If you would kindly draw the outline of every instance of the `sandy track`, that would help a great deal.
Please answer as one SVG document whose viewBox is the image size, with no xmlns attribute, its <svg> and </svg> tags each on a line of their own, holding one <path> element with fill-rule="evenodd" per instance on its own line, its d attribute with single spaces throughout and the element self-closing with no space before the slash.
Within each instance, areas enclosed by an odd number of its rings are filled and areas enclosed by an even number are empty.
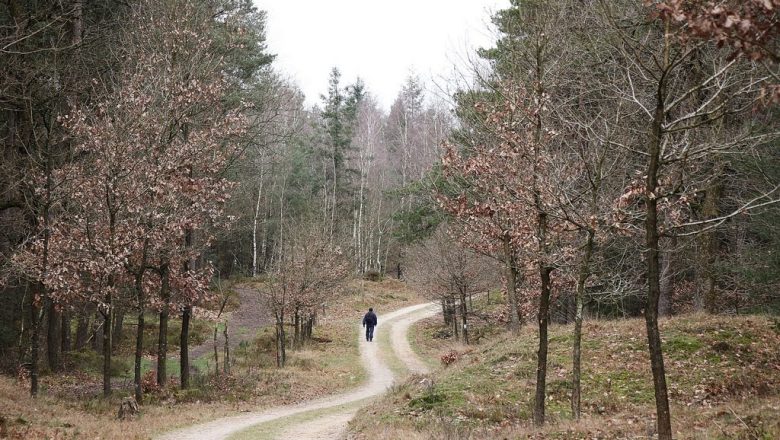
<svg viewBox="0 0 780 440">
<path fill-rule="evenodd" d="M 358 327 L 361 359 L 369 375 L 369 381 L 355 391 L 334 395 L 295 405 L 283 406 L 261 411 L 223 418 L 163 435 L 159 440 L 193 440 L 197 439 L 210 440 L 224 439 L 253 426 L 312 411 L 334 409 L 312 419 L 281 430 L 280 439 L 337 439 L 342 437 L 347 423 L 358 409 L 359 405 L 347 405 L 382 394 L 397 379 L 386 363 L 382 361 L 378 353 L 379 345 L 375 342 L 369 343 L 364 340 L 362 329 Z M 426 366 L 413 352 L 406 338 L 406 334 L 410 325 L 417 321 L 436 314 L 438 310 L 437 304 L 427 303 L 404 308 L 388 314 L 379 316 L 378 332 L 389 326 L 391 343 L 398 358 L 413 372 L 427 372 Z M 347 409 L 336 409 L 346 405 Z"/>
<path fill-rule="evenodd" d="M 248 285 L 241 284 L 233 288 L 240 299 L 241 305 L 239 309 L 231 313 L 228 321 L 229 325 L 231 351 L 235 351 L 242 341 L 250 341 L 256 336 L 258 329 L 274 324 L 274 320 L 269 307 L 258 290 Z M 196 360 L 205 354 L 213 354 L 213 342 L 209 337 L 203 344 L 190 348 L 190 361 Z M 222 348 L 222 336 L 220 332 L 220 348 Z"/>
</svg>

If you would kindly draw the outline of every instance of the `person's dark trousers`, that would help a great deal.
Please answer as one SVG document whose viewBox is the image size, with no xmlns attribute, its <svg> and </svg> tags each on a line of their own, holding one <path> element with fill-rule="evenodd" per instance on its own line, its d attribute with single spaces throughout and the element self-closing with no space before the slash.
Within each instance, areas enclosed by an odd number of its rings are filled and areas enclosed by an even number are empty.
<svg viewBox="0 0 780 440">
<path fill-rule="evenodd" d="M 366 339 L 367 341 L 371 341 L 373 340 L 374 326 L 367 325 L 366 328 Z"/>
</svg>

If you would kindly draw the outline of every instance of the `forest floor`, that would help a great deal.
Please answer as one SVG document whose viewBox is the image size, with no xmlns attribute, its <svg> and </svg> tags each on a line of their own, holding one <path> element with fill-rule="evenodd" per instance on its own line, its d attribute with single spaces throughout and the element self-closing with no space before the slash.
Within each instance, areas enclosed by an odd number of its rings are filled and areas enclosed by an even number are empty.
<svg viewBox="0 0 780 440">
<path fill-rule="evenodd" d="M 582 419 L 576 422 L 571 415 L 570 404 L 572 325 L 552 325 L 550 329 L 545 428 L 536 430 L 531 423 L 536 368 L 537 328 L 525 325 L 518 338 L 505 331 L 502 323 L 489 318 L 502 315 L 480 305 L 487 320 L 474 321 L 470 326 L 476 343 L 466 346 L 455 340 L 438 317 L 419 321 L 411 330 L 411 343 L 423 359 L 434 360 L 424 386 L 419 377 L 397 386 L 377 403 L 382 413 L 362 409 L 351 422 L 347 438 L 360 440 L 431 439 L 626 439 L 653 438 L 655 428 L 653 387 L 643 319 L 585 321 L 583 334 Z M 661 327 L 675 439 L 777 439 L 780 435 L 780 320 L 762 315 L 728 316 L 694 314 L 662 319 Z"/>
<path fill-rule="evenodd" d="M 193 438 L 268 439 L 281 438 L 382 440 L 531 438 L 538 439 L 615 439 L 653 438 L 654 402 L 643 319 L 585 321 L 583 340 L 582 420 L 572 419 L 569 404 L 572 325 L 551 325 L 547 396 L 547 424 L 542 430 L 531 427 L 537 335 L 536 327 L 525 325 L 519 337 L 505 332 L 505 306 L 486 296 L 474 299 L 477 317 L 469 323 L 472 345 L 459 344 L 435 314 L 438 307 L 418 305 L 426 301 L 394 279 L 377 283 L 358 280 L 351 282 L 347 293 L 331 302 L 315 331 L 315 341 L 303 350 L 290 351 L 286 369 L 273 367 L 271 330 L 261 325 L 262 319 L 245 318 L 248 338 L 236 344 L 230 376 L 206 370 L 195 377 L 192 390 L 178 391 L 174 380 L 167 388 L 149 393 L 140 417 L 122 422 L 116 419 L 117 402 L 131 391 L 118 387 L 111 400 L 99 398 L 99 373 L 81 370 L 45 376 L 41 395 L 36 400 L 28 397 L 25 383 L 0 375 L 0 438 L 90 438 Z M 661 325 L 675 439 L 780 439 L 780 320 L 770 316 L 683 315 L 661 320 Z M 380 323 L 374 343 L 362 342 L 359 320 L 370 305 L 379 311 Z M 209 325 L 202 325 L 203 343 L 209 348 Z M 230 314 L 231 328 L 238 328 L 240 319 Z M 205 350 L 200 363 L 206 362 L 210 350 Z M 255 321 L 261 328 L 252 330 Z"/>
<path fill-rule="evenodd" d="M 167 431 L 237 414 L 243 414 L 269 408 L 311 401 L 360 386 L 368 377 L 361 363 L 359 345 L 355 332 L 365 310 L 372 305 L 382 314 L 425 301 L 398 280 L 389 279 L 379 282 L 352 280 L 344 293 L 330 301 L 314 332 L 314 341 L 303 349 L 288 351 L 288 364 L 283 370 L 274 366 L 273 331 L 258 300 L 257 285 L 244 279 L 238 284 L 236 300 L 230 307 L 231 374 L 215 374 L 213 362 L 213 322 L 192 322 L 196 330 L 200 356 L 192 360 L 198 371 L 191 379 L 191 390 L 178 390 L 178 371 L 177 346 L 171 347 L 168 369 L 172 377 L 168 387 L 147 392 L 140 417 L 123 421 L 116 418 L 119 401 L 132 394 L 131 364 L 125 358 L 133 342 L 127 338 L 115 357 L 118 368 L 112 381 L 116 387 L 110 399 L 100 397 L 100 356 L 89 350 L 69 354 L 65 371 L 56 374 L 48 373 L 42 377 L 42 388 L 38 399 L 30 398 L 26 381 L 0 375 L 0 438 L 23 439 L 31 438 L 148 439 Z M 152 374 L 156 336 L 154 320 L 148 320 L 148 348 L 144 363 L 145 370 Z M 175 319 L 169 332 L 169 341 L 178 341 Z M 244 305 L 260 313 L 244 313 Z M 220 352 L 225 347 L 219 331 Z"/>
</svg>

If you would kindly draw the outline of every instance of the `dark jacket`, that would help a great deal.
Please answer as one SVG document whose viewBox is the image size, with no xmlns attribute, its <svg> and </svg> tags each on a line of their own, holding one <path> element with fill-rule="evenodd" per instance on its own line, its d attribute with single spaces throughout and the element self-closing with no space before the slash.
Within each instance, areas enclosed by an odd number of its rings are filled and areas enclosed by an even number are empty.
<svg viewBox="0 0 780 440">
<path fill-rule="evenodd" d="M 370 311 L 366 313 L 362 321 L 364 326 L 376 326 L 378 321 L 377 322 L 377 317 L 375 313 Z"/>
</svg>

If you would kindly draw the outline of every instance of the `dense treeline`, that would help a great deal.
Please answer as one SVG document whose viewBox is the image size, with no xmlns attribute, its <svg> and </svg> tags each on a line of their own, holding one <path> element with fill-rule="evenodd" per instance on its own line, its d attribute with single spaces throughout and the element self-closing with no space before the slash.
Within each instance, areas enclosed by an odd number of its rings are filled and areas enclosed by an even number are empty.
<svg viewBox="0 0 780 440">
<path fill-rule="evenodd" d="M 53 169 L 69 161 L 71 156 L 60 118 L 67 113 L 69 102 L 89 99 L 94 93 L 93 86 L 114 81 L 111 72 L 119 60 L 109 55 L 112 47 L 118 44 L 118 37 L 111 29 L 127 19 L 128 10 L 111 2 L 100 2 L 87 6 L 80 2 L 59 3 L 43 2 L 7 2 L 2 9 L 2 101 L 3 172 L 2 177 L 2 253 L 4 277 L 10 279 L 4 291 L 3 359 L 37 365 L 40 325 L 46 312 L 51 343 L 48 352 L 51 366 L 57 367 L 60 338 L 64 349 L 85 344 L 86 323 L 79 319 L 78 332 L 74 341 L 69 330 L 60 336 L 58 327 L 61 320 L 70 326 L 72 314 L 57 314 L 53 303 L 44 299 L 34 281 L 22 282 L 9 273 L 9 257 L 27 241 L 49 216 L 50 204 L 37 188 L 32 176 L 50 176 Z M 95 313 L 93 309 L 84 304 L 79 307 L 79 316 Z M 36 392 L 36 368 L 32 367 L 33 392 Z"/>
<path fill-rule="evenodd" d="M 32 394 L 37 393 L 40 361 L 45 360 L 48 372 L 60 370 L 65 352 L 92 348 L 103 355 L 103 394 L 111 394 L 111 357 L 130 315 L 136 339 L 135 395 L 142 400 L 143 331 L 148 314 L 157 314 L 156 383 L 164 386 L 168 378 L 169 321 L 181 319 L 179 378 L 184 389 L 189 385 L 189 326 L 194 313 L 215 301 L 209 286 L 214 277 L 265 275 L 271 286 L 267 296 L 279 320 L 280 340 L 285 342 L 284 325 L 295 322 L 294 345 L 311 332 L 313 310 L 349 274 L 403 272 L 403 253 L 396 235 L 401 211 L 413 205 L 415 197 L 400 190 L 423 176 L 438 157 L 437 145 L 452 125 L 446 109 L 428 104 L 420 80 L 411 76 L 387 115 L 360 81 L 345 87 L 335 67 L 321 105 L 306 109 L 301 93 L 273 71 L 265 42 L 265 15 L 246 0 L 230 0 L 204 3 L 184 1 L 114 3 L 73 1 L 67 2 L 10 2 L 2 5 L 2 112 L 0 123 L 3 149 L 1 222 L 3 300 L 0 349 L 6 371 L 30 376 Z M 332 268 L 330 277 L 300 272 L 301 263 Z"/>
<path fill-rule="evenodd" d="M 236 177 L 243 185 L 231 202 L 230 213 L 239 217 L 238 224 L 222 238 L 225 244 L 217 247 L 219 266 L 226 273 L 261 274 L 275 265 L 288 234 L 286 230 L 303 219 L 317 224 L 330 242 L 339 245 L 348 255 L 355 274 L 374 272 L 381 273 L 403 271 L 398 231 L 403 225 L 403 215 L 415 205 L 416 195 L 402 190 L 422 178 L 438 158 L 438 143 L 449 131 L 451 123 L 448 111 L 439 105 L 427 104 L 422 84 L 418 78 L 411 75 L 387 115 L 359 80 L 354 84 L 344 85 L 338 69 L 331 72 L 328 93 L 322 97 L 322 105 L 309 109 L 303 107 L 303 98 L 293 92 L 290 101 L 293 105 L 286 113 L 286 136 L 269 143 L 268 147 L 248 151 L 236 169 Z"/>
<path fill-rule="evenodd" d="M 726 5 L 716 10 L 698 2 L 539 2 L 518 0 L 494 17 L 501 35 L 496 46 L 479 53 L 488 64 L 476 88 L 458 94 L 459 127 L 443 156 L 443 176 L 435 190 L 441 205 L 451 216 L 450 226 L 465 245 L 502 263 L 507 274 L 510 325 L 515 331 L 522 322 L 535 320 L 539 327 L 534 424 L 545 423 L 548 320 L 575 321 L 571 400 L 573 417 L 580 415 L 581 330 L 584 313 L 606 316 L 645 316 L 655 391 L 659 438 L 671 438 L 669 406 L 658 317 L 688 311 L 731 313 L 777 311 L 776 233 L 778 192 L 777 115 L 773 101 L 777 80 L 776 39 L 753 36 L 771 33 L 778 19 L 770 2 Z M 755 265 L 757 254 L 767 263 Z M 741 29 L 736 37 L 729 28 Z"/>
<path fill-rule="evenodd" d="M 0 268 L 3 282 L 0 312 L 0 354 L 5 371 L 30 375 L 33 395 L 43 359 L 51 372 L 60 369 L 63 353 L 90 348 L 103 353 L 103 394 L 111 394 L 111 349 L 121 337 L 126 315 L 136 323 L 135 395 L 141 401 L 144 317 L 157 315 L 156 382 L 166 381 L 169 320 L 181 320 L 181 387 L 189 386 L 189 325 L 194 313 L 213 307 L 212 280 L 244 276 L 264 279 L 263 293 L 275 318 L 278 367 L 285 363 L 286 327 L 292 324 L 294 348 L 311 336 L 317 308 L 342 286 L 345 277 L 390 275 L 414 281 L 442 303 L 445 322 L 468 344 L 472 297 L 503 282 L 508 326 L 513 332 L 534 321 L 540 327 L 534 423 L 544 424 L 548 321 L 574 323 L 571 402 L 573 416 L 579 417 L 583 318 L 645 316 L 654 377 L 660 437 L 671 436 L 658 317 L 692 311 L 715 313 L 776 312 L 780 306 L 779 151 L 777 147 L 777 1 L 726 2 L 715 10 L 707 2 L 556 1 L 515 0 L 492 18 L 500 34 L 495 46 L 480 50 L 471 85 L 456 92 L 452 109 L 426 95 L 422 80 L 411 75 L 386 113 L 359 79 L 346 85 L 335 67 L 320 104 L 307 109 L 302 94 L 273 70 L 273 57 L 265 46 L 265 15 L 248 0 L 97 2 L 30 0 L 0 4 L 0 135 L 4 155 L 0 175 Z"/>
<path fill-rule="evenodd" d="M 135 378 L 136 397 L 140 400 L 144 313 L 159 312 L 158 383 L 166 381 L 167 319 L 172 312 L 182 318 L 180 381 L 183 387 L 188 387 L 188 331 L 193 308 L 207 300 L 212 267 L 200 257 L 224 223 L 224 205 L 234 184 L 224 177 L 225 170 L 261 135 L 274 134 L 267 126 L 275 111 L 268 104 L 274 78 L 269 66 L 273 58 L 264 51 L 264 16 L 245 0 L 195 4 L 187 1 L 122 3 L 73 1 L 69 2 L 11 2 L 3 6 L 3 136 L 4 160 L 3 179 L 3 277 L 10 316 L 3 320 L 4 360 L 29 370 L 32 394 L 37 393 L 40 332 L 44 327 L 48 370 L 57 371 L 61 364 L 60 351 L 84 348 L 88 340 L 103 353 L 103 393 L 109 395 L 112 347 L 119 339 L 125 314 L 138 314 Z"/>
</svg>

